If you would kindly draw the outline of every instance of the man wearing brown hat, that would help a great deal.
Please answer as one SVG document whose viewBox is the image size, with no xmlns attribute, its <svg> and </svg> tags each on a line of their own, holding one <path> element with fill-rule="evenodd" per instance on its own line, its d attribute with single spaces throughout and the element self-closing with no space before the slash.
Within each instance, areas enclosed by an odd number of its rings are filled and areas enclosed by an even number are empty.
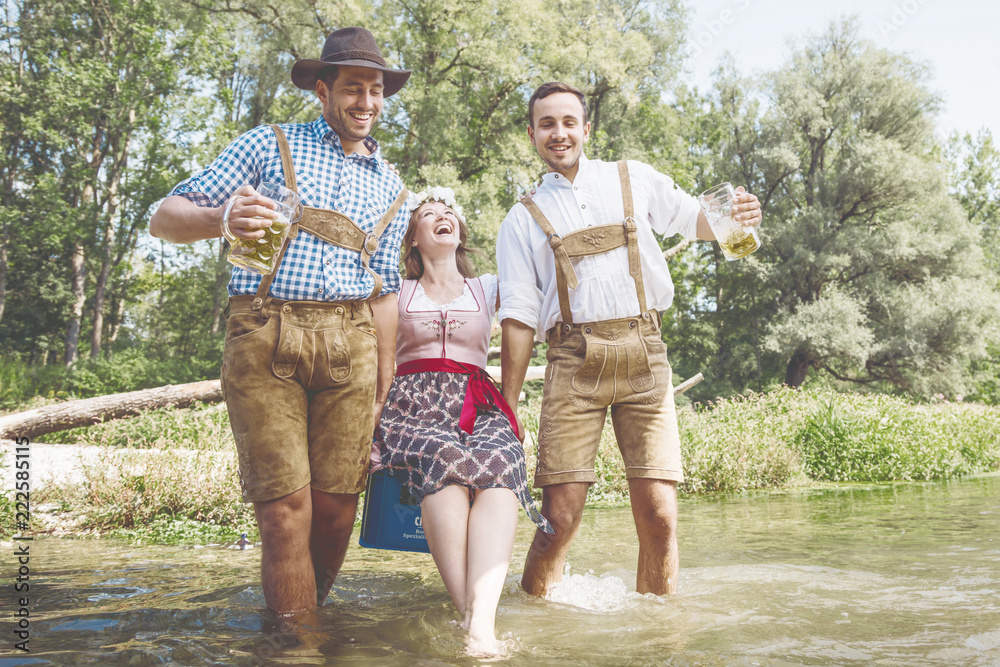
<svg viewBox="0 0 1000 667">
<path fill-rule="evenodd" d="M 236 239 L 258 240 L 277 215 L 273 201 L 256 193 L 261 183 L 274 182 L 298 192 L 304 213 L 277 256 L 278 269 L 264 277 L 237 267 L 232 272 L 221 380 L 237 449 L 243 499 L 254 503 L 262 544 L 262 580 L 266 606 L 280 614 L 313 608 L 326 596 L 342 564 L 353 527 L 359 493 L 364 484 L 374 423 L 382 409 L 394 372 L 399 250 L 407 219 L 405 187 L 381 157 L 378 144 L 370 135 L 386 99 L 400 90 L 411 73 L 388 68 L 370 31 L 354 27 L 335 31 L 327 38 L 321 57 L 296 61 L 291 72 L 292 82 L 301 89 L 314 90 L 322 106 L 322 116 L 311 123 L 260 126 L 238 137 L 204 170 L 176 186 L 149 222 L 152 235 L 179 244 L 220 237 L 225 229 Z"/>
</svg>

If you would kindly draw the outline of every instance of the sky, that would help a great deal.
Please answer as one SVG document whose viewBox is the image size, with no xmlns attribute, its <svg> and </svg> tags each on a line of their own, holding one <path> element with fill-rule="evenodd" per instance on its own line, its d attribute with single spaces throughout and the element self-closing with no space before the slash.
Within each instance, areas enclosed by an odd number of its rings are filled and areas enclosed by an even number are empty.
<svg viewBox="0 0 1000 667">
<path fill-rule="evenodd" d="M 902 53 L 931 66 L 929 87 L 943 97 L 942 111 L 937 120 L 937 133 L 943 139 L 953 132 L 976 134 L 983 126 L 990 130 L 995 140 L 1000 139 L 1000 51 L 997 47 L 997 32 L 1000 27 L 1000 2 L 968 0 L 687 0 L 689 15 L 687 81 L 705 92 L 711 85 L 711 76 L 725 51 L 731 51 L 744 75 L 772 70 L 786 62 L 791 51 L 787 40 L 824 32 L 831 21 L 856 14 L 860 21 L 860 36 L 879 47 Z"/>
</svg>

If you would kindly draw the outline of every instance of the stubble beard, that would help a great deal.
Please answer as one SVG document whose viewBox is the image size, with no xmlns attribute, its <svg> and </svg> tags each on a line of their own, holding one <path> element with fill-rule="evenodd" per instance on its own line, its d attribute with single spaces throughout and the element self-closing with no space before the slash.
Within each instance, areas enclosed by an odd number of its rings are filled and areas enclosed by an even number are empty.
<svg viewBox="0 0 1000 667">
<path fill-rule="evenodd" d="M 332 119 L 328 119 L 328 123 L 337 135 L 343 139 L 355 142 L 360 142 L 367 138 L 373 130 L 376 123 L 380 117 L 381 111 L 372 111 L 373 115 L 372 119 L 368 122 L 368 129 L 360 132 L 352 129 L 356 122 L 350 115 L 348 110 L 339 110 L 334 113 Z"/>
<path fill-rule="evenodd" d="M 552 171 L 561 172 L 572 170 L 579 162 L 582 150 L 573 153 L 560 156 L 553 155 L 550 151 L 549 157 L 543 159 Z"/>
</svg>

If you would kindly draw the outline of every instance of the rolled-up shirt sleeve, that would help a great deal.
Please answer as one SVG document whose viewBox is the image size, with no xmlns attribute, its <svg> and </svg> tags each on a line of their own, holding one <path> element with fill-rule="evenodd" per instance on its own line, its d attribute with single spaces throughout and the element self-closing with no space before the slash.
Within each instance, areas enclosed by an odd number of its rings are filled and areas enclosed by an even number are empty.
<svg viewBox="0 0 1000 667">
<path fill-rule="evenodd" d="M 199 206 L 207 206 L 218 207 L 225 203 L 232 193 L 242 185 L 247 184 L 257 187 L 261 180 L 261 158 L 276 148 L 276 139 L 268 126 L 260 126 L 239 136 L 210 164 L 201 171 L 176 185 L 169 194 L 183 196 Z"/>
<path fill-rule="evenodd" d="M 670 177 L 643 163 L 629 161 L 630 170 L 643 170 L 651 184 L 651 191 L 649 213 L 651 228 L 662 237 L 668 237 L 678 234 L 690 239 L 697 239 L 697 221 L 700 209 L 697 198 L 680 189 Z"/>
<path fill-rule="evenodd" d="M 529 241 L 525 223 L 521 215 L 528 216 L 522 205 L 518 204 L 510 211 L 501 225 L 496 246 L 500 300 L 498 319 L 501 323 L 508 318 L 518 321 L 537 330 L 539 322 L 539 315 L 544 296 L 539 286 L 532 247 Z"/>
</svg>

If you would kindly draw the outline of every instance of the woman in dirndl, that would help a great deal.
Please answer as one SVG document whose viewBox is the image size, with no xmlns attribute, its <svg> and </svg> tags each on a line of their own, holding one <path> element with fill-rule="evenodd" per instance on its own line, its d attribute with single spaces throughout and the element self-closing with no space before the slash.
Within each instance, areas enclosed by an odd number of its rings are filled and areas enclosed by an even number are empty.
<svg viewBox="0 0 1000 667">
<path fill-rule="evenodd" d="M 495 615 L 509 565 L 520 504 L 539 528 L 552 534 L 552 526 L 538 511 L 528 492 L 524 452 L 515 416 L 485 370 L 492 321 L 499 300 L 497 278 L 489 274 L 476 277 L 465 246 L 469 230 L 451 188 L 433 188 L 410 197 L 411 218 L 404 239 L 403 258 L 406 276 L 399 294 L 399 322 L 397 336 L 397 371 L 376 434 L 373 460 L 402 482 L 420 503 L 423 526 L 432 555 L 453 602 L 464 617 L 463 626 L 468 632 L 468 651 L 475 655 L 495 655 L 501 650 L 495 631 Z"/>
</svg>

